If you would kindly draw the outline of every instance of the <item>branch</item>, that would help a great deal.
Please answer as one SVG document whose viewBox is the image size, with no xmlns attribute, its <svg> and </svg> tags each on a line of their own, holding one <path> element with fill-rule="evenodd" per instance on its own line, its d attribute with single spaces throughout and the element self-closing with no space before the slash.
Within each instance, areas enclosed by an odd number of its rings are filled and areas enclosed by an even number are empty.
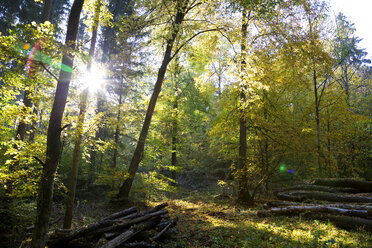
<svg viewBox="0 0 372 248">
<path fill-rule="evenodd" d="M 67 124 L 65 125 L 61 128 L 61 132 L 68 127 L 72 125 L 71 124 Z"/>
<path fill-rule="evenodd" d="M 231 47 L 233 50 L 236 56 L 238 53 L 236 51 L 233 43 L 228 36 L 224 34 L 221 30 L 222 29 L 218 30 L 221 35 L 228 41 L 229 44 L 230 42 Z M 235 57 L 234 55 L 234 59 L 235 61 Z"/>
<path fill-rule="evenodd" d="M 40 62 L 40 63 L 45 70 L 57 81 L 58 81 L 58 79 L 45 65 L 45 64 Z"/>
<path fill-rule="evenodd" d="M 45 165 L 45 164 L 42 160 L 35 156 L 32 157 L 39 162 L 42 166 L 43 168 Z"/>
<path fill-rule="evenodd" d="M 210 29 L 197 32 L 197 33 L 192 36 L 186 41 L 177 49 L 173 55 L 170 60 L 172 60 L 179 52 L 185 45 L 197 36 L 203 33 L 214 31 L 219 31 L 220 29 L 218 28 L 214 28 L 216 29 Z"/>
</svg>

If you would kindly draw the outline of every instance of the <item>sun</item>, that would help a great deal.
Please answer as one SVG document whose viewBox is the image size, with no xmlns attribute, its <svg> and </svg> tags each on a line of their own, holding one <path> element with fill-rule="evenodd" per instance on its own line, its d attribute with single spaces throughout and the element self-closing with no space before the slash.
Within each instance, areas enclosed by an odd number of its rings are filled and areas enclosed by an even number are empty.
<svg viewBox="0 0 372 248">
<path fill-rule="evenodd" d="M 90 71 L 87 70 L 83 75 L 82 79 L 84 88 L 89 88 L 90 93 L 91 92 L 95 92 L 101 89 L 102 89 L 103 86 L 105 82 L 105 78 L 106 74 L 104 69 L 97 64 L 93 62 Z"/>
</svg>

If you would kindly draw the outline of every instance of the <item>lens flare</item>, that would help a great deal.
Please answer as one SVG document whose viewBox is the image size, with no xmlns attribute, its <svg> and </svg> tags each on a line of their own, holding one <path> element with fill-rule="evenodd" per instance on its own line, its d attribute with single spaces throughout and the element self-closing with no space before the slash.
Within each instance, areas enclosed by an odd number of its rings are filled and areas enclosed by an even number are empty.
<svg viewBox="0 0 372 248">
<path fill-rule="evenodd" d="M 40 44 L 41 40 L 40 40 L 35 43 L 35 45 L 31 48 L 30 44 L 26 43 L 17 43 L 15 44 L 11 47 L 13 51 L 14 51 L 21 56 L 26 57 L 28 57 L 28 61 L 36 61 L 41 62 L 45 64 L 47 64 L 57 69 L 59 69 L 68 72 L 72 72 L 73 70 L 71 67 L 51 58 L 44 53 L 41 52 Z"/>
</svg>

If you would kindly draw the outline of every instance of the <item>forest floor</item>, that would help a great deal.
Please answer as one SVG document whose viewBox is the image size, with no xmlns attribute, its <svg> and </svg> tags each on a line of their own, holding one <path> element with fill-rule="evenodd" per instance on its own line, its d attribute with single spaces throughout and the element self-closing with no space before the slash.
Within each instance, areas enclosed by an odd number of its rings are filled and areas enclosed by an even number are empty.
<svg viewBox="0 0 372 248">
<path fill-rule="evenodd" d="M 261 218 L 257 217 L 256 213 L 260 206 L 250 207 L 238 205 L 231 199 L 227 197 L 219 197 L 212 193 L 195 191 L 188 194 L 177 195 L 172 199 L 168 199 L 170 214 L 172 216 L 178 216 L 179 221 L 177 226 L 180 232 L 174 239 L 166 241 L 165 247 L 224 247 L 271 247 L 275 248 L 308 247 L 372 247 L 372 234 L 364 231 L 365 230 L 348 231 L 337 228 L 332 224 L 314 220 L 307 220 L 300 217 L 279 217 Z M 156 201 L 151 204 L 156 205 Z"/>
<path fill-rule="evenodd" d="M 211 247 L 229 248 L 234 247 L 256 248 L 263 247 L 283 248 L 322 247 L 337 247 L 372 248 L 372 234 L 363 230 L 349 231 L 337 228 L 333 224 L 315 220 L 305 219 L 301 217 L 275 217 L 261 218 L 257 217 L 257 210 L 262 209 L 260 202 L 255 206 L 245 206 L 237 204 L 234 200 L 228 197 L 222 197 L 217 191 L 189 191 L 183 190 L 162 196 L 159 201 L 131 202 L 124 205 L 120 204 L 106 204 L 83 201 L 78 208 L 78 214 L 73 222 L 75 227 L 90 223 L 107 215 L 134 205 L 142 209 L 157 205 L 165 201 L 169 203 L 168 209 L 172 218 L 178 216 L 179 220 L 177 226 L 180 232 L 171 239 L 166 240 L 162 242 L 164 248 Z"/>
</svg>

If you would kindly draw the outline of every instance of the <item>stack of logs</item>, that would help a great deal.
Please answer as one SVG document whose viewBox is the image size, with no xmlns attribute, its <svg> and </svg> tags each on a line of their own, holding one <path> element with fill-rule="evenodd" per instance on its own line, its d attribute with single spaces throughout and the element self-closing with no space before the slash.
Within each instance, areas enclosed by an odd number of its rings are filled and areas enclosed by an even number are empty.
<svg viewBox="0 0 372 248">
<path fill-rule="evenodd" d="M 126 247 L 145 247 L 143 248 L 162 247 L 157 241 L 178 232 L 176 228 L 177 218 L 171 219 L 168 214 L 168 210 L 164 209 L 168 204 L 164 203 L 147 211 L 139 212 L 136 207 L 129 208 L 106 217 L 96 222 L 78 229 L 72 230 L 56 230 L 49 238 L 46 245 L 53 248 L 58 247 L 98 247 L 103 248 Z"/>
<path fill-rule="evenodd" d="M 355 179 L 347 179 L 316 179 L 308 184 L 301 184 L 275 191 L 274 194 L 278 200 L 267 202 L 264 206 L 267 210 L 262 210 L 257 213 L 259 217 L 264 217 L 277 215 L 296 216 L 300 215 L 306 217 L 323 220 L 329 220 L 337 226 L 346 229 L 355 229 L 362 227 L 367 231 L 372 232 L 372 182 Z"/>
</svg>

